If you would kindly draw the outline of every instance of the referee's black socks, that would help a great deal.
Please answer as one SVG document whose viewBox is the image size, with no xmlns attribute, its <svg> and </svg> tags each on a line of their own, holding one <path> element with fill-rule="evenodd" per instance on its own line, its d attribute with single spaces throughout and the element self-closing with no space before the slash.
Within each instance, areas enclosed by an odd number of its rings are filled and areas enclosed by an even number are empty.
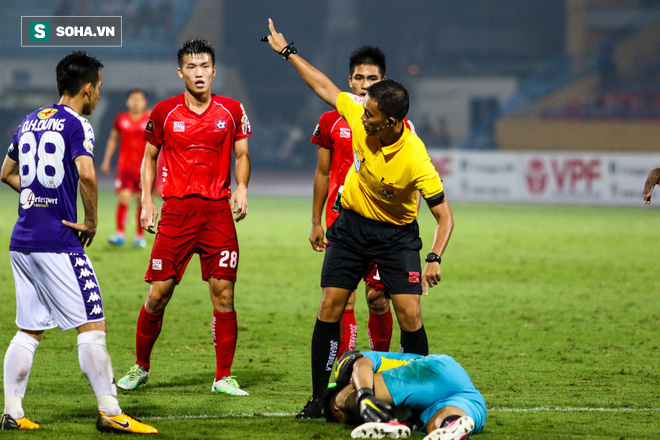
<svg viewBox="0 0 660 440">
<path fill-rule="evenodd" d="M 401 341 L 400 339 L 401 351 L 404 353 L 410 353 L 419 354 L 425 356 L 429 354 L 428 341 L 424 326 L 422 325 L 417 331 L 409 332 L 401 330 Z"/>
<path fill-rule="evenodd" d="M 312 338 L 311 357 L 313 398 L 323 399 L 326 393 L 329 380 L 332 370 L 334 362 L 337 356 L 340 334 L 340 322 L 332 323 L 324 322 L 317 319 Z"/>
</svg>

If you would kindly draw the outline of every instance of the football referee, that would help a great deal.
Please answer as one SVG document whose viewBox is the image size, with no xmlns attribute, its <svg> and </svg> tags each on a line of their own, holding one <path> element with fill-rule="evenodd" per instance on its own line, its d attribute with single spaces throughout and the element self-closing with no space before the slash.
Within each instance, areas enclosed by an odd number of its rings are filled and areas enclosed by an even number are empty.
<svg viewBox="0 0 660 440">
<path fill-rule="evenodd" d="M 432 164 L 422 141 L 402 123 L 409 109 L 408 91 L 394 80 L 385 80 L 371 86 L 364 98 L 342 92 L 332 81 L 298 55 L 296 48 L 275 30 L 273 22 L 269 19 L 270 35 L 263 38 L 273 50 L 290 62 L 310 88 L 322 99 L 337 110 L 350 126 L 353 134 L 354 165 L 347 174 L 341 198 L 341 213 L 327 232 L 328 244 L 321 275 L 322 297 L 312 339 L 311 357 L 313 396 L 297 418 L 318 418 L 323 416 L 323 400 L 337 351 L 340 333 L 340 319 L 350 294 L 357 286 L 369 263 L 376 263 L 385 288 L 385 294 L 391 298 L 401 330 L 401 347 L 403 352 L 428 355 L 428 341 L 422 322 L 420 300 L 422 293 L 439 282 L 441 277 L 440 260 L 453 230 L 453 217 L 438 174 Z M 416 219 L 417 212 L 416 195 L 419 190 L 437 221 L 433 242 L 422 273 L 419 255 L 422 244 Z"/>
</svg>

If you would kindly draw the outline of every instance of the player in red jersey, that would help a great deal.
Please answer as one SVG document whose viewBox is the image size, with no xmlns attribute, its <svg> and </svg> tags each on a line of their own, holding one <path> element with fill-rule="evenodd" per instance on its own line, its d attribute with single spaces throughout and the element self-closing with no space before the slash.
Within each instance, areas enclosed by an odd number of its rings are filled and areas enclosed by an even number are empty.
<svg viewBox="0 0 660 440">
<path fill-rule="evenodd" d="M 212 80 L 216 73 L 214 48 L 205 40 L 194 39 L 184 42 L 178 52 L 179 74 L 185 85 L 185 92 L 156 104 L 144 133 L 146 144 L 141 174 L 142 192 L 141 227 L 153 234 L 158 214 L 152 195 L 159 153 L 163 156 L 162 212 L 145 279 L 150 285 L 148 296 L 138 316 L 136 338 L 136 363 L 116 385 L 129 391 L 148 381 L 151 352 L 161 329 L 165 309 L 194 252 L 200 255 L 202 278 L 208 282 L 213 308 L 213 339 L 216 355 L 216 374 L 211 391 L 237 395 L 248 395 L 230 374 L 237 342 L 237 322 L 234 307 L 234 286 L 238 264 L 239 251 L 234 221 L 241 221 L 248 213 L 247 189 L 250 173 L 247 137 L 251 134 L 249 121 L 240 102 L 211 93 Z M 232 194 L 230 188 L 232 150 L 235 157 L 236 188 Z"/>
<path fill-rule="evenodd" d="M 347 173 L 353 163 L 352 136 L 349 126 L 335 109 L 325 113 L 321 116 L 312 136 L 311 142 L 319 146 L 317 165 L 314 181 L 312 215 L 312 225 L 309 239 L 313 249 L 319 252 L 325 251 L 324 231 L 321 218 L 325 204 L 325 220 L 326 228 L 330 227 L 339 214 L 339 210 L 334 205 Z M 392 316 L 388 300 L 383 293 L 384 287 L 378 276 L 376 267 L 372 264 L 365 275 L 365 292 L 369 310 L 368 333 L 371 350 L 382 351 L 389 351 L 392 333 Z M 355 95 L 365 96 L 370 85 L 385 79 L 386 67 L 385 55 L 379 48 L 364 46 L 354 51 L 349 58 L 349 86 Z M 357 335 L 357 327 L 354 311 L 356 293 L 352 292 L 340 322 L 340 343 L 338 351 L 338 357 L 345 351 L 354 349 Z"/>
<path fill-rule="evenodd" d="M 347 173 L 353 163 L 352 136 L 349 126 L 336 109 L 325 113 L 321 116 L 312 137 L 311 142 L 319 146 L 317 166 L 314 183 L 312 217 L 312 226 L 309 239 L 313 249 L 321 253 L 325 249 L 323 225 L 321 221 L 324 204 L 326 208 L 325 217 L 326 226 L 328 229 L 340 213 L 334 205 Z M 365 293 L 369 309 L 368 336 L 371 349 L 378 351 L 389 351 L 391 341 L 393 321 L 388 299 L 384 294 L 384 286 L 380 279 L 375 265 L 371 263 L 365 275 Z M 364 46 L 354 51 L 349 58 L 349 85 L 354 95 L 365 96 L 369 86 L 386 78 L 386 59 L 384 54 L 378 47 Z M 347 350 L 354 349 L 357 332 L 357 327 L 353 309 L 356 298 L 354 291 L 350 297 L 340 322 L 341 332 L 338 356 Z M 414 133 L 414 126 L 406 119 L 406 126 Z"/>
<path fill-rule="evenodd" d="M 145 143 L 142 137 L 145 128 L 149 120 L 149 114 L 145 92 L 140 89 L 132 89 L 127 94 L 126 104 L 128 111 L 117 114 L 107 144 L 104 159 L 100 169 L 105 175 L 110 173 L 110 163 L 117 146 L 117 139 L 121 139 L 115 184 L 115 188 L 119 199 L 116 214 L 116 222 L 117 232 L 109 237 L 108 241 L 112 244 L 121 245 L 125 244 L 125 224 L 131 196 L 135 195 L 137 203 L 137 226 L 134 244 L 139 247 L 146 247 L 146 243 L 140 223 L 141 202 L 139 197 L 141 192 L 140 177 L 140 167 L 144 153 Z"/>
</svg>

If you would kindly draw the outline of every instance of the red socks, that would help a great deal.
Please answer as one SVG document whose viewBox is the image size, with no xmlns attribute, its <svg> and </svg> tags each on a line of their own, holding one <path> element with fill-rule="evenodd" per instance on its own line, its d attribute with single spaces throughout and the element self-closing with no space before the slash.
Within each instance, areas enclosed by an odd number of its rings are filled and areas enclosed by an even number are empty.
<svg viewBox="0 0 660 440">
<path fill-rule="evenodd" d="M 235 353 L 237 340 L 237 334 L 238 330 L 237 325 L 236 312 L 234 311 L 227 313 L 220 313 L 214 310 L 213 315 L 213 323 L 212 334 L 216 355 L 216 381 L 229 376 Z"/>
<path fill-rule="evenodd" d="M 117 233 L 123 235 L 125 231 L 126 215 L 127 217 L 128 205 L 118 204 L 116 214 L 116 219 Z"/>
<path fill-rule="evenodd" d="M 355 347 L 357 335 L 357 326 L 353 309 L 346 309 L 343 313 L 340 322 L 340 341 L 337 354 L 337 358 L 341 357 L 346 350 L 353 350 Z"/>
<path fill-rule="evenodd" d="M 163 313 L 152 314 L 147 312 L 143 304 L 140 311 L 137 322 L 136 341 L 136 355 L 137 359 L 136 364 L 142 366 L 148 371 L 150 367 L 150 358 L 153 347 L 161 331 L 163 318 Z"/>
<path fill-rule="evenodd" d="M 370 311 L 369 313 L 368 330 L 369 341 L 371 350 L 376 351 L 389 351 L 392 334 L 392 330 L 393 322 L 391 310 L 388 309 L 384 314 L 377 314 Z"/>
<path fill-rule="evenodd" d="M 141 204 L 138 204 L 137 209 L 137 214 L 136 218 L 137 222 L 136 237 L 137 239 L 143 238 L 144 232 L 141 226 L 140 218 L 141 214 Z"/>
</svg>

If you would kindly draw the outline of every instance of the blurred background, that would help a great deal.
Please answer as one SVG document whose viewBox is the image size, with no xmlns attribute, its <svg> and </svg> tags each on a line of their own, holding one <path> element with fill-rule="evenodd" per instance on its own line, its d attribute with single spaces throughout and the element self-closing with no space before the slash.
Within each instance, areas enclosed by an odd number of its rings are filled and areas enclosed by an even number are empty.
<svg viewBox="0 0 660 440">
<path fill-rule="evenodd" d="M 473 168 L 468 161 L 476 158 L 511 158 L 520 169 L 513 185 L 528 185 L 528 193 L 538 192 L 543 176 L 556 179 L 555 192 L 574 190 L 564 201 L 607 200 L 613 196 L 612 181 L 604 181 L 603 194 L 598 194 L 598 180 L 622 164 L 609 161 L 619 153 L 628 154 L 632 190 L 652 166 L 660 166 L 660 78 L 660 0 L 378 0 L 250 0 L 34 0 L 30 2 L 3 2 L 0 8 L 0 128 L 7 141 L 26 112 L 57 101 L 54 70 L 57 60 L 73 48 L 20 47 L 20 15 L 121 15 L 123 19 L 123 46 L 115 48 L 84 48 L 104 61 L 102 98 L 91 120 L 96 131 L 97 157 L 101 159 L 115 113 L 125 109 L 125 93 L 132 87 L 147 89 L 150 104 L 184 91 L 176 72 L 176 49 L 182 41 L 195 37 L 207 38 L 216 48 L 218 70 L 213 92 L 235 98 L 244 103 L 254 131 L 249 147 L 255 176 L 297 171 L 310 195 L 317 150 L 309 141 L 319 116 L 329 108 L 302 83 L 293 69 L 258 39 L 266 33 L 269 16 L 289 41 L 294 41 L 301 55 L 325 73 L 342 89 L 347 89 L 349 52 L 364 44 L 380 46 L 388 56 L 387 76 L 404 84 L 411 93 L 410 117 L 447 185 L 469 195 L 470 187 L 450 178 Z M 597 176 L 567 183 L 563 181 L 595 160 Z M 488 199 L 499 194 L 491 184 L 474 193 Z M 556 156 L 569 152 L 581 152 L 576 156 Z M 570 165 L 579 158 L 583 165 Z M 637 198 L 641 188 L 628 198 Z"/>
</svg>

